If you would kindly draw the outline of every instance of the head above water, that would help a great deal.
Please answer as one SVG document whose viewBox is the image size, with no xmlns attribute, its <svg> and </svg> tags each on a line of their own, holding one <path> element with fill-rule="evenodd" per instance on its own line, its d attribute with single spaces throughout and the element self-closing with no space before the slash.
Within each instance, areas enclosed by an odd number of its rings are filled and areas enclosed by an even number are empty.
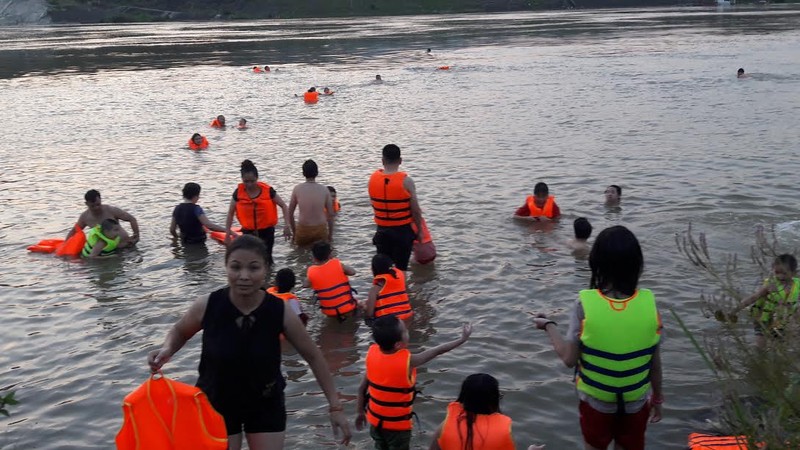
<svg viewBox="0 0 800 450">
<path fill-rule="evenodd" d="M 295 287 L 296 283 L 296 278 L 295 274 L 292 269 L 288 268 L 283 268 L 276 273 L 275 280 L 275 284 L 279 293 L 286 293 L 291 291 Z"/>
<path fill-rule="evenodd" d="M 500 411 L 499 404 L 500 398 L 499 383 L 493 376 L 482 373 L 470 375 L 464 379 L 457 401 L 461 404 L 466 412 L 476 414 L 492 414 Z"/>
<path fill-rule="evenodd" d="M 388 144 L 383 147 L 382 152 L 382 160 L 385 165 L 389 165 L 400 164 L 402 161 L 400 148 L 394 144 Z"/>
<path fill-rule="evenodd" d="M 408 332 L 404 323 L 394 315 L 380 316 L 374 321 L 372 329 L 373 339 L 383 352 L 391 352 L 404 347 L 408 342 Z"/>
<path fill-rule="evenodd" d="M 191 138 L 192 142 L 193 142 L 198 145 L 202 143 L 202 140 L 203 136 L 199 133 L 194 133 Z"/>
<path fill-rule="evenodd" d="M 589 238 L 592 231 L 592 227 L 589 221 L 585 217 L 580 217 L 575 220 L 573 225 L 574 229 L 575 238 L 585 240 Z"/>
<path fill-rule="evenodd" d="M 304 162 L 302 166 L 302 172 L 304 177 L 308 179 L 313 179 L 317 177 L 319 173 L 318 166 L 314 160 L 310 159 Z"/>
<path fill-rule="evenodd" d="M 247 122 L 248 121 L 244 118 L 240 118 L 238 122 L 238 125 L 241 127 L 246 126 Z"/>
<path fill-rule="evenodd" d="M 199 197 L 201 191 L 201 187 L 198 183 L 190 182 L 185 184 L 182 190 L 182 194 L 184 199 L 191 200 L 195 198 L 195 197 Z"/>
<path fill-rule="evenodd" d="M 744 75 L 745 73 L 744 69 L 743 68 L 739 68 L 737 71 L 737 77 L 740 77 Z"/>
<path fill-rule="evenodd" d="M 331 258 L 332 249 L 330 244 L 324 241 L 318 241 L 313 244 L 312 249 L 312 255 L 315 260 L 319 262 L 324 262 Z"/>
<path fill-rule="evenodd" d="M 316 88 L 314 87 L 310 87 L 312 88 L 309 88 L 307 92 L 316 92 Z"/>
<path fill-rule="evenodd" d="M 255 182 L 258 178 L 258 171 L 256 167 L 252 161 L 246 158 L 241 164 L 240 172 L 243 182 L 247 183 L 250 182 Z"/>
<path fill-rule="evenodd" d="M 225 116 L 223 115 L 218 115 L 216 119 L 219 123 L 219 124 L 224 126 L 226 122 Z"/>
<path fill-rule="evenodd" d="M 264 67 L 264 71 L 268 71 L 267 72 L 271 71 L 270 67 L 266 65 Z"/>
<path fill-rule="evenodd" d="M 266 246 L 260 238 L 252 235 L 242 235 L 233 240 L 227 247 L 224 260 L 226 264 L 226 266 L 232 254 L 238 251 L 248 251 L 252 252 L 260 257 L 264 265 L 268 265 L 268 255 Z"/>
<path fill-rule="evenodd" d="M 589 258 L 589 264 L 592 273 L 590 283 L 590 289 L 599 289 L 604 292 L 616 291 L 631 297 L 636 291 L 639 278 L 643 270 L 643 255 L 639 242 L 633 233 L 623 226 L 614 226 L 605 229 L 598 235 L 592 247 Z"/>
<path fill-rule="evenodd" d="M 377 74 L 379 75 L 376 75 L 375 80 L 380 81 L 382 80 L 381 75 Z"/>
<path fill-rule="evenodd" d="M 621 197 L 621 187 L 617 185 L 609 185 L 604 192 L 606 203 L 612 204 L 620 202 Z"/>
<path fill-rule="evenodd" d="M 324 87 L 323 92 L 327 94 L 328 94 L 332 91 L 327 87 Z"/>
</svg>

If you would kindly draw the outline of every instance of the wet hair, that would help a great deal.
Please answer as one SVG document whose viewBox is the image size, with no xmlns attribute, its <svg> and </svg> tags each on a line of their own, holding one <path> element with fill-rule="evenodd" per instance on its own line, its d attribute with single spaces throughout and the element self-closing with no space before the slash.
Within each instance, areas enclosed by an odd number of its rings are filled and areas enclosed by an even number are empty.
<svg viewBox="0 0 800 450">
<path fill-rule="evenodd" d="M 93 202 L 101 197 L 100 192 L 94 189 L 91 189 L 85 193 L 84 198 L 86 202 Z"/>
<path fill-rule="evenodd" d="M 389 315 L 385 316 L 382 316 L 376 319 L 373 324 L 372 329 L 373 338 L 380 348 L 382 350 L 386 352 L 394 350 L 395 344 L 402 340 L 402 331 L 400 327 L 400 320 L 394 315 Z"/>
<path fill-rule="evenodd" d="M 782 254 L 777 256 L 774 261 L 774 265 L 782 265 L 788 268 L 790 272 L 795 273 L 797 269 L 797 260 L 793 255 L 789 254 Z"/>
<path fill-rule="evenodd" d="M 224 123 L 226 120 L 224 115 L 218 115 L 216 119 L 221 123 Z"/>
<path fill-rule="evenodd" d="M 376 80 L 380 80 L 381 79 L 381 75 L 377 74 L 379 75 L 376 75 Z"/>
<path fill-rule="evenodd" d="M 473 427 L 479 413 L 486 415 L 495 413 L 500 411 L 499 404 L 500 397 L 499 384 L 497 380 L 492 376 L 484 373 L 480 373 L 470 375 L 464 379 L 457 401 L 462 405 L 466 414 L 466 440 L 462 436 L 460 441 L 464 442 L 464 450 L 473 450 L 473 438 L 474 434 Z"/>
<path fill-rule="evenodd" d="M 258 177 L 258 171 L 256 167 L 253 162 L 247 159 L 241 163 L 241 167 L 240 172 L 242 177 L 249 173 L 253 173 L 257 179 Z"/>
<path fill-rule="evenodd" d="M 431 48 L 427 48 L 427 52 L 431 52 Z"/>
<path fill-rule="evenodd" d="M 331 255 L 332 250 L 331 246 L 328 242 L 322 241 L 318 241 L 313 244 L 312 249 L 312 254 L 315 259 L 319 261 L 325 261 L 329 259 Z"/>
<path fill-rule="evenodd" d="M 314 87 L 310 87 L 308 90 L 308 92 L 316 92 L 316 88 Z"/>
<path fill-rule="evenodd" d="M 373 276 L 389 274 L 396 278 L 397 277 L 395 273 L 392 269 L 393 261 L 389 256 L 384 254 L 379 253 L 372 257 L 371 265 Z"/>
<path fill-rule="evenodd" d="M 546 183 L 542 182 L 538 182 L 534 187 L 534 195 L 542 194 L 547 195 L 549 194 L 549 189 Z"/>
<path fill-rule="evenodd" d="M 236 250 L 247 250 L 252 251 L 261 256 L 265 265 L 269 265 L 269 259 L 266 245 L 264 243 L 260 238 L 252 235 L 242 235 L 233 240 L 227 248 L 224 259 L 226 265 L 230 257 Z"/>
<path fill-rule="evenodd" d="M 336 194 L 337 192 L 334 186 L 327 186 L 328 191 L 333 194 Z"/>
<path fill-rule="evenodd" d="M 105 232 L 110 230 L 119 225 L 118 221 L 114 219 L 104 219 L 101 223 L 101 230 Z"/>
<path fill-rule="evenodd" d="M 201 191 L 201 187 L 198 183 L 190 182 L 184 185 L 182 192 L 183 198 L 187 199 L 191 199 L 199 195 Z"/>
<path fill-rule="evenodd" d="M 737 71 L 737 74 L 743 74 L 745 72 L 743 68 L 739 68 Z"/>
<path fill-rule="evenodd" d="M 633 233 L 623 226 L 614 226 L 605 229 L 598 235 L 590 252 L 589 261 L 591 272 L 590 288 L 603 291 L 614 290 L 629 296 L 633 295 L 637 288 L 638 281 L 643 269 L 643 255 L 639 242 Z"/>
<path fill-rule="evenodd" d="M 243 123 L 247 123 L 247 120 L 245 118 L 241 118 L 240 117 L 239 122 Z"/>
<path fill-rule="evenodd" d="M 275 278 L 275 284 L 277 288 L 278 293 L 284 293 L 289 292 L 295 287 L 296 283 L 296 278 L 295 274 L 292 269 L 288 268 L 283 268 L 276 273 Z"/>
<path fill-rule="evenodd" d="M 575 237 L 578 239 L 588 239 L 590 236 L 592 231 L 592 227 L 589 221 L 585 217 L 580 217 L 575 220 L 573 225 L 574 229 Z"/>
<path fill-rule="evenodd" d="M 267 65 L 265 65 L 264 68 L 264 70 L 269 71 L 270 71 L 270 67 Z"/>
<path fill-rule="evenodd" d="M 397 145 L 393 144 L 388 144 L 383 147 L 382 152 L 382 156 L 384 160 L 388 163 L 395 163 L 399 161 L 401 157 L 401 153 L 400 149 Z"/>
<path fill-rule="evenodd" d="M 616 191 L 618 196 L 621 196 L 621 191 L 622 193 L 621 187 L 617 185 L 609 185 L 610 188 L 614 188 Z"/>
<path fill-rule="evenodd" d="M 316 178 L 319 173 L 318 166 L 315 161 L 309 159 L 304 162 L 302 166 L 302 173 L 305 178 Z"/>
<path fill-rule="evenodd" d="M 194 133 L 191 138 L 192 141 L 194 141 L 194 139 L 198 137 L 202 138 L 202 135 L 199 133 Z"/>
</svg>

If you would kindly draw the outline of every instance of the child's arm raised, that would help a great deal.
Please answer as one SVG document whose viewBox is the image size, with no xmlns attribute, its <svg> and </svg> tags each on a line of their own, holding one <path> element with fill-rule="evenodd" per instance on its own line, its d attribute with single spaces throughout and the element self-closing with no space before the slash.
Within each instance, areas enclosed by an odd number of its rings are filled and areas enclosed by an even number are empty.
<svg viewBox="0 0 800 450">
<path fill-rule="evenodd" d="M 470 323 L 463 325 L 461 337 L 450 342 L 440 345 L 417 354 L 412 354 L 410 360 L 410 365 L 413 367 L 418 367 L 428 362 L 434 358 L 451 350 L 461 345 L 467 341 L 472 331 L 472 327 Z"/>
</svg>

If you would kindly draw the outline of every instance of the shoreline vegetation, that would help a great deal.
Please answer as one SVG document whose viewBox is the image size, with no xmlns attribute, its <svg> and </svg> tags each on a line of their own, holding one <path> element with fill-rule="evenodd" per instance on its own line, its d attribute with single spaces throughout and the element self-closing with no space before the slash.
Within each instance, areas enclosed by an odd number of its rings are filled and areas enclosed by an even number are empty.
<svg viewBox="0 0 800 450">
<path fill-rule="evenodd" d="M 136 1 L 102 0 L 47 0 L 47 15 L 52 23 L 108 23 L 174 21 L 278 19 L 408 15 L 429 14 L 506 12 L 563 9 L 651 7 L 662 6 L 710 6 L 716 4 L 716 0 L 140 0 Z M 36 0 L 10 0 L 19 3 L 32 2 Z"/>
</svg>

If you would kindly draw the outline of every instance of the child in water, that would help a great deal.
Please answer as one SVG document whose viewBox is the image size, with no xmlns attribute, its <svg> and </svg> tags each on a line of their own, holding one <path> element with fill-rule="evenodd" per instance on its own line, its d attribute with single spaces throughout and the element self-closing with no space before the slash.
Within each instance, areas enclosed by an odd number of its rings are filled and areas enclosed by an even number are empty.
<svg viewBox="0 0 800 450">
<path fill-rule="evenodd" d="M 227 229 L 210 221 L 205 214 L 202 208 L 197 204 L 201 190 L 200 184 L 191 182 L 185 184 L 182 191 L 184 201 L 176 206 L 173 211 L 171 224 L 169 229 L 170 233 L 173 237 L 180 237 L 182 244 L 197 244 L 205 242 L 206 238 L 206 232 L 203 227 L 213 231 L 226 232 Z"/>
<path fill-rule="evenodd" d="M 406 285 L 404 272 L 393 267 L 393 261 L 389 256 L 382 254 L 376 254 L 372 259 L 373 285 L 370 290 L 366 304 L 366 319 L 377 318 L 392 314 L 402 320 L 408 320 L 414 315 L 410 305 Z"/>
<path fill-rule="evenodd" d="M 515 217 L 529 217 L 538 220 L 550 220 L 557 219 L 560 215 L 560 210 L 558 206 L 555 202 L 555 197 L 549 194 L 549 188 L 545 182 L 538 182 L 534 187 L 533 195 L 526 198 L 526 203 L 515 211 Z"/>
<path fill-rule="evenodd" d="M 240 118 L 237 125 L 237 129 L 242 130 L 247 129 L 247 120 L 244 118 Z"/>
<path fill-rule="evenodd" d="M 292 293 L 292 289 L 296 286 L 296 278 L 294 273 L 290 268 L 285 268 L 278 271 L 275 277 L 275 286 L 268 288 L 266 292 L 283 300 L 287 306 L 295 313 L 305 326 L 308 322 L 308 316 L 303 312 L 302 307 L 297 296 Z"/>
<path fill-rule="evenodd" d="M 572 250 L 574 256 L 584 256 L 588 255 L 591 247 L 588 242 L 588 238 L 590 237 L 592 230 L 592 226 L 586 218 L 580 217 L 575 220 L 573 224 L 574 232 L 574 239 L 569 240 L 567 244 Z"/>
<path fill-rule="evenodd" d="M 329 317 L 335 317 L 340 320 L 344 320 L 349 315 L 356 312 L 359 306 L 353 295 L 353 290 L 349 283 L 349 276 L 355 275 L 355 270 L 348 266 L 341 263 L 340 259 L 331 257 L 332 249 L 329 243 L 322 241 L 318 241 L 312 247 L 313 265 L 307 269 L 307 279 L 304 283 L 304 287 L 310 287 L 314 290 L 322 312 Z"/>
<path fill-rule="evenodd" d="M 555 322 L 540 313 L 534 320 L 537 328 L 547 333 L 557 354 L 567 367 L 577 367 L 575 378 L 580 402 L 579 406 L 581 430 L 586 448 L 605 449 L 614 441 L 616 447 L 628 450 L 644 450 L 646 425 L 660 421 L 662 413 L 662 369 L 659 345 L 662 327 L 654 296 L 650 290 L 637 288 L 643 265 L 643 257 L 640 245 L 634 234 L 622 225 L 604 229 L 597 237 L 589 257 L 591 272 L 590 289 L 581 291 L 572 312 L 567 336 L 563 337 Z"/>
<path fill-rule="evenodd" d="M 332 199 L 333 207 L 333 215 L 337 215 L 341 208 L 341 207 L 337 197 L 337 192 L 334 186 L 327 186 L 327 188 L 330 193 Z"/>
<path fill-rule="evenodd" d="M 464 324 L 460 338 L 416 354 L 411 354 L 408 349 L 409 335 L 404 322 L 393 315 L 377 318 L 373 326 L 372 332 L 375 343 L 370 346 L 365 360 L 366 370 L 358 392 L 356 428 L 361 431 L 368 421 L 370 425 L 370 434 L 377 449 L 409 450 L 412 426 L 412 406 L 416 390 L 416 368 L 428 362 L 438 356 L 452 350 L 466 342 L 471 334 L 472 328 L 470 324 Z"/>
<path fill-rule="evenodd" d="M 766 335 L 777 339 L 783 336 L 787 324 L 796 317 L 798 298 L 800 294 L 800 280 L 797 276 L 797 259 L 791 254 L 782 254 L 775 258 L 773 265 L 773 276 L 765 280 L 761 288 L 753 294 L 740 302 L 732 312 L 733 316 L 746 307 L 752 305 L 751 312 L 753 316 L 756 345 L 761 348 L 766 347 Z"/>
<path fill-rule="evenodd" d="M 223 130 L 226 126 L 226 120 L 224 115 L 219 115 L 214 119 L 213 119 L 210 125 L 211 127 L 216 128 L 223 128 Z"/>
<path fill-rule="evenodd" d="M 113 219 L 105 219 L 98 225 L 90 229 L 86 236 L 86 243 L 80 255 L 85 258 L 94 258 L 111 255 L 118 247 L 121 239 L 120 237 L 121 229 L 118 222 Z"/>
</svg>

